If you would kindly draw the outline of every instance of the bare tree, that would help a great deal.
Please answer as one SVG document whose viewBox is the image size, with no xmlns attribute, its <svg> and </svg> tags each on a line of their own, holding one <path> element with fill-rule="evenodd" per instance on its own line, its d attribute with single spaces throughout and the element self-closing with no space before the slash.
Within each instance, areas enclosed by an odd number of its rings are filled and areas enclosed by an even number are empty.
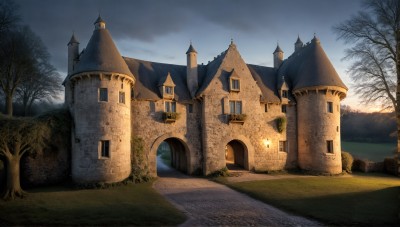
<svg viewBox="0 0 400 227">
<path fill-rule="evenodd" d="M 398 152 L 400 152 L 400 55 L 400 0 L 385 0 L 379 1 L 371 0 L 367 0 L 363 2 L 364 9 L 350 19 L 334 27 L 340 38 L 353 45 L 347 52 L 347 57 L 354 60 L 354 62 L 350 69 L 351 76 L 356 85 L 356 89 L 361 95 L 365 102 L 382 102 L 384 108 L 392 107 L 396 113 L 397 124 Z"/>
<path fill-rule="evenodd" d="M 18 8 L 14 1 L 10 0 L 0 0 L 0 37 L 6 31 L 8 30 L 13 26 L 19 21 L 19 17 L 17 14 L 17 10 Z"/>
</svg>

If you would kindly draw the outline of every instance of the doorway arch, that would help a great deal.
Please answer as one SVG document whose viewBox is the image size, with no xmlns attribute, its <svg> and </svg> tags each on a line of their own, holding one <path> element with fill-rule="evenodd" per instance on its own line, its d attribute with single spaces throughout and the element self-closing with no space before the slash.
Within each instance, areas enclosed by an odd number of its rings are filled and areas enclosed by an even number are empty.
<svg viewBox="0 0 400 227">
<path fill-rule="evenodd" d="M 225 157 L 226 165 L 228 169 L 249 169 L 248 158 L 248 154 L 247 147 L 241 141 L 237 140 L 232 140 L 226 144 L 225 149 Z"/>
<path fill-rule="evenodd" d="M 157 155 L 161 154 L 161 160 L 172 167 L 182 172 L 187 173 L 188 171 L 188 156 L 184 146 L 181 141 L 175 138 L 168 138 L 161 143 L 157 151 Z"/>
</svg>

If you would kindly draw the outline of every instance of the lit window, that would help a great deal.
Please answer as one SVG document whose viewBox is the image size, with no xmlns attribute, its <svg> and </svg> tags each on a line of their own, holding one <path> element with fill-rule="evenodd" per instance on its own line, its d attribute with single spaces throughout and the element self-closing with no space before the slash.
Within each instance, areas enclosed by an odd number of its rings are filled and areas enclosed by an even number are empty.
<svg viewBox="0 0 400 227">
<path fill-rule="evenodd" d="M 333 140 L 327 140 L 327 153 L 334 153 L 333 150 Z"/>
<path fill-rule="evenodd" d="M 235 91 L 239 91 L 240 89 L 240 80 L 238 79 L 231 79 L 231 85 L 230 83 L 231 87 L 230 85 L 231 90 Z"/>
<path fill-rule="evenodd" d="M 287 111 L 287 105 L 282 105 L 281 108 L 282 113 L 286 113 Z"/>
<path fill-rule="evenodd" d="M 282 97 L 284 98 L 288 98 L 288 91 L 286 90 L 282 90 Z"/>
<path fill-rule="evenodd" d="M 282 152 L 287 152 L 287 142 L 285 141 L 279 141 L 279 151 Z"/>
<path fill-rule="evenodd" d="M 333 113 L 333 102 L 327 102 L 327 112 L 332 113 Z"/>
<path fill-rule="evenodd" d="M 101 157 L 105 158 L 109 158 L 110 156 L 110 141 L 108 140 L 102 140 L 101 142 L 100 140 L 101 152 Z"/>
<path fill-rule="evenodd" d="M 108 100 L 108 92 L 107 88 L 100 88 L 99 91 L 99 101 L 102 101 L 107 102 Z"/>
<path fill-rule="evenodd" d="M 165 93 L 171 95 L 173 95 L 173 87 L 169 86 L 165 86 Z"/>
<path fill-rule="evenodd" d="M 119 103 L 121 103 L 125 104 L 125 92 L 119 92 Z"/>
<path fill-rule="evenodd" d="M 230 107 L 230 114 L 242 114 L 242 101 L 229 101 Z"/>
<path fill-rule="evenodd" d="M 176 112 L 176 102 L 170 101 L 165 101 L 165 112 Z"/>
</svg>

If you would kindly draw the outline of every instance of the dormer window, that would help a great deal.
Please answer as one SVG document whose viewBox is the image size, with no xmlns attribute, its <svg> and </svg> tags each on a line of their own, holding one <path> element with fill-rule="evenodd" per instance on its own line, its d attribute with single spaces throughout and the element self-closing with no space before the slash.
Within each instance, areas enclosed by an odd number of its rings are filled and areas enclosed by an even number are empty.
<svg viewBox="0 0 400 227">
<path fill-rule="evenodd" d="M 282 90 L 282 97 L 284 98 L 288 98 L 288 91 L 286 90 Z"/>
<path fill-rule="evenodd" d="M 230 81 L 230 90 L 233 91 L 240 91 L 240 79 L 236 78 L 231 78 Z"/>
<path fill-rule="evenodd" d="M 172 95 L 174 94 L 174 88 L 171 86 L 165 86 L 164 89 L 165 94 Z"/>
</svg>

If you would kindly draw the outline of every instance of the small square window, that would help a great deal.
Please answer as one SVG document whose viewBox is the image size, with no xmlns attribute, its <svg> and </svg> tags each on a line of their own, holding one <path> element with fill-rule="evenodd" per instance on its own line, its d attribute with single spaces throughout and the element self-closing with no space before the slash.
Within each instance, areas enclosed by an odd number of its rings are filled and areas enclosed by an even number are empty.
<svg viewBox="0 0 400 227">
<path fill-rule="evenodd" d="M 287 113 L 287 105 L 282 105 L 281 108 L 282 113 Z"/>
<path fill-rule="evenodd" d="M 173 95 L 173 87 L 170 86 L 166 86 L 165 89 L 165 93 L 169 95 Z"/>
<path fill-rule="evenodd" d="M 165 112 L 176 112 L 176 102 L 170 101 L 165 101 Z"/>
<path fill-rule="evenodd" d="M 242 101 L 229 101 L 230 107 L 230 114 L 242 114 Z"/>
<path fill-rule="evenodd" d="M 99 101 L 102 101 L 107 102 L 108 100 L 108 89 L 106 88 L 100 88 L 99 91 Z"/>
<path fill-rule="evenodd" d="M 279 151 L 282 152 L 287 152 L 287 142 L 285 141 L 279 141 Z"/>
<path fill-rule="evenodd" d="M 282 97 L 284 98 L 288 98 L 288 91 L 286 90 L 282 90 Z"/>
<path fill-rule="evenodd" d="M 327 140 L 327 153 L 334 153 L 333 148 L 333 140 Z"/>
<path fill-rule="evenodd" d="M 232 91 L 240 91 L 240 80 L 238 79 L 233 79 L 232 77 L 230 87 Z"/>
<path fill-rule="evenodd" d="M 188 104 L 188 111 L 189 113 L 193 113 L 193 104 Z"/>
<path fill-rule="evenodd" d="M 332 113 L 333 113 L 333 102 L 327 102 L 327 112 Z"/>
<path fill-rule="evenodd" d="M 125 104 L 125 92 L 119 92 L 119 103 L 121 103 Z"/>
<path fill-rule="evenodd" d="M 108 140 L 102 140 L 100 141 L 101 157 L 104 158 L 109 158 L 110 156 L 110 141 Z"/>
</svg>

